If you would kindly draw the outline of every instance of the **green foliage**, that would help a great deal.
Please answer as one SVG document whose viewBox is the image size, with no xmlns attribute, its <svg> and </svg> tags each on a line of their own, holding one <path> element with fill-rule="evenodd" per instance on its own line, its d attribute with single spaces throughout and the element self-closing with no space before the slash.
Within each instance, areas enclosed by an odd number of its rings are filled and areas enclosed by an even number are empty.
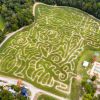
<svg viewBox="0 0 100 100">
<path fill-rule="evenodd" d="M 94 81 L 96 80 L 96 76 L 93 76 L 91 80 Z"/>
<path fill-rule="evenodd" d="M 83 79 L 81 83 L 82 88 L 84 88 L 84 90 L 83 95 L 84 93 L 83 98 L 82 100 L 94 100 L 92 98 L 94 97 L 95 99 L 94 95 L 96 90 L 95 85 L 91 82 L 86 81 L 88 80 Z"/>
<path fill-rule="evenodd" d="M 4 38 L 4 35 L 1 29 L 0 32 L 0 44 Z"/>
<path fill-rule="evenodd" d="M 16 30 L 22 27 L 23 26 L 31 24 L 33 22 L 34 18 L 32 14 L 32 12 L 31 8 L 33 4 L 33 1 L 31 0 L 1 0 L 0 3 L 0 12 L 1 16 L 5 19 L 6 25 L 5 23 L 5 27 L 7 31 L 4 32 L 11 32 Z"/>
<path fill-rule="evenodd" d="M 100 94 L 97 96 L 98 100 L 100 100 Z"/>
<path fill-rule="evenodd" d="M 10 87 L 16 91 L 16 95 L 14 95 L 10 92 L 7 90 L 5 90 L 1 85 L 0 87 L 0 91 L 1 89 L 0 94 L 0 100 L 29 100 L 29 99 L 21 95 L 19 91 L 21 90 L 18 86 L 14 85 L 13 85 Z"/>
<path fill-rule="evenodd" d="M 0 100 L 14 100 L 14 98 L 13 93 L 12 95 L 9 91 L 5 90 L 1 90 L 3 91 L 0 91 Z"/>
<path fill-rule="evenodd" d="M 19 94 L 16 96 L 17 100 L 29 100 L 27 98 Z"/>
<path fill-rule="evenodd" d="M 86 92 L 92 94 L 90 95 L 94 95 L 94 91 L 95 92 L 92 84 L 87 83 L 86 85 L 85 83 L 85 90 Z"/>
<path fill-rule="evenodd" d="M 69 6 L 78 8 L 87 12 L 91 14 L 100 19 L 100 1 L 98 0 L 35 0 L 38 1 L 48 4 L 53 5 L 57 4 L 55 5 L 65 6 Z"/>
<path fill-rule="evenodd" d="M 93 100 L 100 100 L 100 99 L 97 99 L 99 98 L 95 96 L 94 95 Z"/>
<path fill-rule="evenodd" d="M 69 85 L 71 81 L 69 80 L 73 77 L 77 74 L 79 74 L 74 72 L 74 69 L 77 69 L 77 62 L 78 64 L 77 58 L 78 56 L 82 56 L 84 55 L 80 53 L 83 51 L 79 51 L 80 49 L 89 43 L 93 43 L 93 47 L 99 45 L 99 40 L 98 36 L 99 34 L 98 27 L 99 29 L 99 24 L 97 24 L 97 28 L 93 27 L 86 27 L 89 26 L 93 26 L 95 21 L 95 23 L 99 23 L 90 16 L 86 14 L 85 14 L 79 10 L 73 8 L 67 7 L 55 7 L 43 5 L 39 5 L 36 10 L 37 15 L 35 25 L 32 25 L 21 31 L 17 33 L 13 36 L 4 44 L 0 50 L 0 59 L 1 57 L 0 66 L 0 71 L 5 73 L 6 73 L 7 76 L 19 76 L 19 78 L 22 78 L 22 75 L 24 80 L 28 81 L 39 88 L 44 89 L 55 94 L 60 96 L 65 97 L 66 94 L 63 91 L 67 92 L 66 88 L 64 91 L 64 86 Z M 55 82 L 60 82 L 64 84 L 63 88 L 58 88 L 62 90 L 60 91 L 55 88 L 59 83 L 53 83 Z M 50 77 L 44 76 L 48 74 L 46 73 L 50 73 Z M 60 60 L 61 62 L 63 58 L 65 61 L 60 63 Z M 68 76 L 67 77 L 67 73 L 72 73 Z M 71 61 L 74 61 L 74 66 Z M 93 37 L 95 37 L 91 40 L 89 39 Z M 35 77 L 37 73 L 38 75 L 39 76 Z M 82 41 L 82 44 L 80 44 L 80 41 Z M 85 49 L 84 47 L 84 51 L 88 51 Z M 71 69 L 71 65 L 73 69 L 72 71 Z M 43 68 L 41 72 L 39 71 Z M 68 61 L 68 64 L 65 63 Z M 60 77 L 61 75 L 62 72 L 62 77 Z M 54 71 L 51 69 L 55 69 Z M 47 79 L 48 77 L 48 81 L 47 83 Z M 91 88 L 87 89 L 91 92 L 89 89 Z M 93 36 L 91 34 L 92 32 Z M 50 84 L 50 86 L 47 85 Z M 92 28 L 93 30 L 90 29 Z M 38 79 L 39 81 L 36 80 Z M 52 81 L 55 80 L 54 82 Z"/>
<path fill-rule="evenodd" d="M 2 16 L 0 14 L 0 30 L 2 30 L 3 31 L 5 26 L 5 22 Z"/>
<path fill-rule="evenodd" d="M 84 94 L 83 98 L 81 99 L 84 100 L 92 100 L 92 98 L 91 94 Z"/>
<path fill-rule="evenodd" d="M 17 85 L 12 85 L 11 88 L 15 90 L 17 92 L 21 91 L 20 90 L 20 87 L 16 86 Z"/>
</svg>

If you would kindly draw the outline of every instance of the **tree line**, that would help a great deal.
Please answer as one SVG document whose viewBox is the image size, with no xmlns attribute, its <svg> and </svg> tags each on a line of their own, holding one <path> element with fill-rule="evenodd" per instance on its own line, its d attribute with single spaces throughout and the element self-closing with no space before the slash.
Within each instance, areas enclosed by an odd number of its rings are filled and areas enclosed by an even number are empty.
<svg viewBox="0 0 100 100">
<path fill-rule="evenodd" d="M 22 27 L 23 26 L 31 24 L 34 20 L 34 18 L 32 14 L 32 8 L 31 8 L 34 2 L 31 0 L 0 0 L 0 14 L 4 19 L 6 23 L 5 22 L 5 26 L 4 33 L 6 33 L 14 31 Z"/>
<path fill-rule="evenodd" d="M 0 16 L 2 16 L 5 21 L 5 27 L 3 31 L 1 29 L 0 32 L 0 41 L 1 43 L 4 38 L 5 38 L 5 34 L 9 33 L 10 32 L 14 31 L 26 25 L 27 25 L 31 24 L 34 20 L 34 18 L 32 14 L 32 7 L 34 3 L 34 1 L 32 0 L 0 0 Z"/>
<path fill-rule="evenodd" d="M 99 20 L 100 18 L 100 0 L 35 0 L 37 1 L 45 3 L 51 5 L 65 6 L 68 6 L 77 8 L 82 10 L 98 18 Z"/>
<path fill-rule="evenodd" d="M 40 2 L 45 3 L 51 5 L 65 6 L 69 6 L 81 9 L 82 10 L 89 13 L 90 14 L 98 18 L 99 20 L 100 18 L 100 0 L 0 0 L 0 15 L 4 18 L 5 22 L 5 27 L 2 33 L 1 29 L 0 32 L 0 43 L 3 40 L 5 32 L 6 33 L 8 33 L 16 30 L 26 25 L 27 25 L 31 24 L 34 20 L 34 18 L 32 14 L 32 7 L 35 1 L 36 2 Z"/>
</svg>

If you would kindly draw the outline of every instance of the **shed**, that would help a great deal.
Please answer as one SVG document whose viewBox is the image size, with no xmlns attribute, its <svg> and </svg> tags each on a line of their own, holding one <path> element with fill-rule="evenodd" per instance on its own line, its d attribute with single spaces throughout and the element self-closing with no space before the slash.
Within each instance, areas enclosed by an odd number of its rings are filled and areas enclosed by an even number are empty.
<svg viewBox="0 0 100 100">
<path fill-rule="evenodd" d="M 89 66 L 89 62 L 85 61 L 83 63 L 83 67 L 88 67 Z"/>
</svg>

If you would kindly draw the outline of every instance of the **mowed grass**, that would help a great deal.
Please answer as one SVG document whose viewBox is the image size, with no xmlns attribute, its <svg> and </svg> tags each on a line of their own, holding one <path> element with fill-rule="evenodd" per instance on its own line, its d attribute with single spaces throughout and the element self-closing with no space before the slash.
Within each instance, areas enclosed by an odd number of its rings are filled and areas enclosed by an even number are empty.
<svg viewBox="0 0 100 100">
<path fill-rule="evenodd" d="M 35 21 L 34 23 L 23 30 L 17 33 L 8 40 L 5 43 L 0 49 L 0 73 L 4 75 L 20 78 L 24 80 L 29 82 L 35 86 L 44 90 L 52 93 L 65 98 L 70 98 L 72 97 L 69 97 L 74 95 L 74 93 L 77 94 L 75 90 L 76 83 L 71 87 L 73 81 L 73 77 L 76 77 L 77 74 L 80 74 L 81 68 L 80 63 L 81 65 L 81 61 L 84 61 L 86 57 L 83 57 L 84 55 L 89 56 L 88 53 L 86 54 L 82 52 L 87 52 L 87 47 L 91 52 L 91 48 L 95 50 L 100 50 L 100 21 L 92 17 L 86 13 L 77 9 L 68 7 L 64 7 L 50 6 L 42 4 L 41 4 L 36 7 L 36 12 Z"/>
<path fill-rule="evenodd" d="M 79 100 L 79 97 L 81 92 L 80 88 L 81 90 L 80 86 L 80 82 L 76 81 L 78 80 L 73 79 L 72 88 L 70 89 L 74 92 L 71 92 L 70 99 L 71 100 Z"/>
<path fill-rule="evenodd" d="M 37 99 L 38 100 L 59 100 L 57 99 L 45 94 L 42 94 L 38 96 Z"/>
<path fill-rule="evenodd" d="M 4 20 L 0 14 L 0 30 L 3 30 L 5 26 L 5 24 Z"/>
</svg>

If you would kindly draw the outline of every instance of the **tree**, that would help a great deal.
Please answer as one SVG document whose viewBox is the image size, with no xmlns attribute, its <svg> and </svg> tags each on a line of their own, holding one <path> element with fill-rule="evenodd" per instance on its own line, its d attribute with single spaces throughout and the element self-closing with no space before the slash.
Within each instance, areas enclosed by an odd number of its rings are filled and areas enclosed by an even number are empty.
<svg viewBox="0 0 100 100">
<path fill-rule="evenodd" d="M 0 32 L 0 44 L 4 38 L 4 35 L 1 29 Z"/>
<path fill-rule="evenodd" d="M 14 100 L 14 96 L 8 91 L 7 90 L 4 90 L 0 91 L 0 99 L 3 100 Z"/>
<path fill-rule="evenodd" d="M 90 79 L 93 81 L 97 80 L 96 79 L 96 76 L 95 75 Z"/>
<path fill-rule="evenodd" d="M 50 5 L 55 5 L 55 4 L 60 6 L 71 6 L 71 7 L 75 7 L 78 8 L 84 11 L 85 11 L 100 19 L 100 11 L 99 14 L 97 15 L 98 10 L 100 9 L 100 0 L 35 0 L 35 1 L 43 2 L 43 3 L 50 4 Z M 99 15 L 99 16 L 98 16 Z"/>
<path fill-rule="evenodd" d="M 91 94 L 84 94 L 83 98 L 81 99 L 84 100 L 92 100 L 92 98 Z"/>
<path fill-rule="evenodd" d="M 27 98 L 19 94 L 18 94 L 16 98 L 18 99 L 16 100 L 27 100 Z"/>
<path fill-rule="evenodd" d="M 31 0 L 2 0 L 0 3 L 0 13 L 1 15 L 4 19 L 6 24 L 5 25 L 5 30 L 4 32 L 6 33 L 14 31 L 26 25 L 27 25 L 31 24 L 34 20 L 34 18 L 32 14 L 32 9 L 31 5 L 32 6 L 34 2 Z"/>
<path fill-rule="evenodd" d="M 99 100 L 98 97 L 94 96 L 93 99 L 94 100 Z"/>
<path fill-rule="evenodd" d="M 98 100 L 100 100 L 100 94 L 97 96 Z"/>
<path fill-rule="evenodd" d="M 20 87 L 19 87 L 15 85 L 11 85 L 11 88 L 15 90 L 16 92 L 20 92 Z"/>
</svg>

